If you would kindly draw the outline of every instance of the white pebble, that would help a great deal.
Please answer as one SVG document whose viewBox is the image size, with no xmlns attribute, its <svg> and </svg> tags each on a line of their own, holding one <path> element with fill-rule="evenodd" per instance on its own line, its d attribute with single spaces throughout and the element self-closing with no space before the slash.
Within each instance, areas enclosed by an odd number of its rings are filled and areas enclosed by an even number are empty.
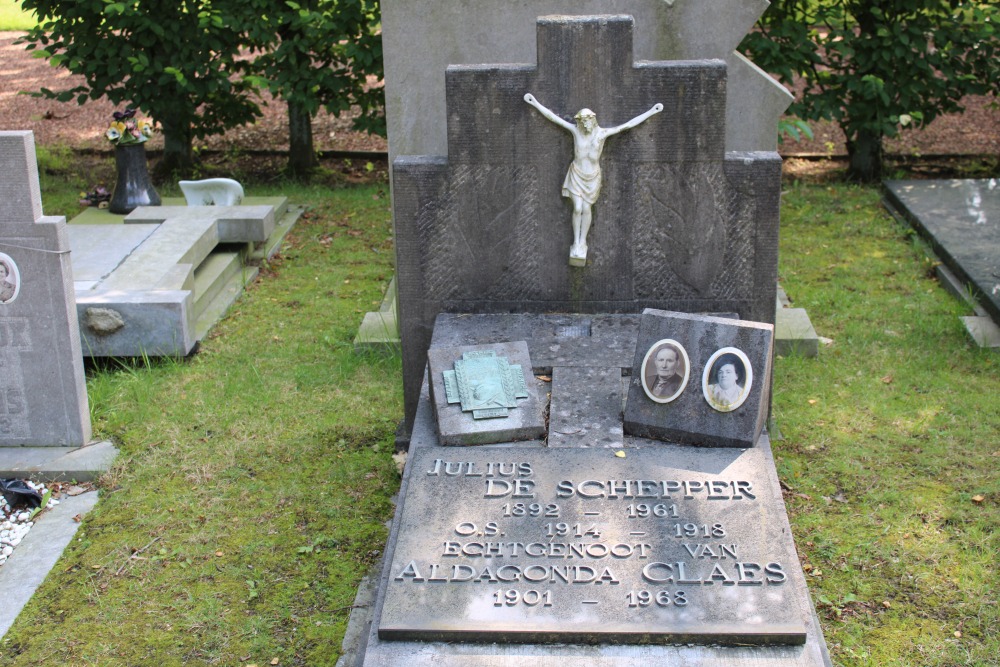
<svg viewBox="0 0 1000 667">
<path fill-rule="evenodd" d="M 0 552 L 5 557 L 7 557 L 11 555 L 13 551 L 13 547 L 9 546 L 5 546 Z"/>
</svg>

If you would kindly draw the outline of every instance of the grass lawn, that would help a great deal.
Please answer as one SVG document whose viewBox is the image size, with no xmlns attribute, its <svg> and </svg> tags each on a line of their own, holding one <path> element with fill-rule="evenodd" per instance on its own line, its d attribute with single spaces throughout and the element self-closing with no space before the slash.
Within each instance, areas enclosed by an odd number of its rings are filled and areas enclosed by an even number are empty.
<svg viewBox="0 0 1000 667">
<path fill-rule="evenodd" d="M 379 559 L 398 481 L 391 457 L 394 426 L 402 414 L 399 358 L 355 355 L 350 343 L 364 311 L 376 308 L 392 270 L 391 228 L 385 184 L 350 187 L 329 182 L 315 186 L 245 183 L 249 195 L 283 194 L 310 207 L 283 251 L 194 355 L 186 360 L 116 361 L 89 368 L 88 385 L 96 435 L 113 440 L 123 452 L 113 471 L 101 480 L 101 500 L 56 568 L 0 645 L 0 665 L 168 665 L 227 664 L 334 665 L 359 578 Z M 834 341 L 815 359 L 781 358 L 776 361 L 774 411 L 784 439 L 773 443 L 795 537 L 832 656 L 838 665 L 995 665 L 1000 652 L 998 595 L 1000 420 L 1000 355 L 972 347 L 957 318 L 965 309 L 937 284 L 919 243 L 879 207 L 877 190 L 839 185 L 792 185 L 783 200 L 780 277 L 796 306 L 806 307 L 818 332 Z M 49 151 L 42 185 L 47 213 L 70 213 L 77 192 L 90 185 L 75 177 L 73 156 Z"/>
<path fill-rule="evenodd" d="M 0 0 L 0 31 L 26 31 L 34 27 L 37 23 L 33 13 L 21 11 L 19 0 Z"/>
</svg>

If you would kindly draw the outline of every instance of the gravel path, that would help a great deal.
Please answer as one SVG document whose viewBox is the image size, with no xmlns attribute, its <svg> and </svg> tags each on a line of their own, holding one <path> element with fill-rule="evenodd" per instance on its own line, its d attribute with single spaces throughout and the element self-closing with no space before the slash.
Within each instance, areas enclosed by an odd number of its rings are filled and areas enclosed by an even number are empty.
<svg viewBox="0 0 1000 667">
<path fill-rule="evenodd" d="M 116 108 L 109 101 L 102 99 L 79 105 L 74 102 L 64 103 L 23 95 L 18 91 L 33 91 L 44 87 L 59 91 L 79 84 L 83 78 L 71 75 L 62 68 L 52 68 L 44 59 L 34 58 L 21 46 L 14 43 L 21 33 L 0 32 L 0 130 L 33 130 L 37 144 L 64 144 L 74 148 L 95 148 L 111 151 L 108 142 L 102 137 Z M 224 135 L 208 138 L 203 145 L 210 149 L 223 149 L 233 146 L 249 149 L 287 150 L 288 142 L 287 114 L 285 105 L 265 97 L 264 115 L 254 126 L 237 128 Z M 386 150 L 386 140 L 350 130 L 350 120 L 336 118 L 322 111 L 313 121 L 315 150 Z M 147 144 L 150 149 L 162 148 L 162 136 L 157 135 Z"/>
</svg>

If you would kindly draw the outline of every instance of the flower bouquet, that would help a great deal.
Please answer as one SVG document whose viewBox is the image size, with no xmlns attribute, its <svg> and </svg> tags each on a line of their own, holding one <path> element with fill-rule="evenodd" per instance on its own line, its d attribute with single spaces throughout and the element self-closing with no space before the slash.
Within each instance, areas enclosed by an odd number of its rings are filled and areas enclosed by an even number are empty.
<svg viewBox="0 0 1000 667">
<path fill-rule="evenodd" d="M 112 144 L 117 146 L 124 145 L 140 144 L 145 142 L 152 136 L 154 129 L 152 122 L 145 119 L 135 119 L 136 110 L 132 108 L 128 108 L 123 112 L 114 112 L 113 116 L 114 120 L 110 125 L 105 135 Z"/>
</svg>

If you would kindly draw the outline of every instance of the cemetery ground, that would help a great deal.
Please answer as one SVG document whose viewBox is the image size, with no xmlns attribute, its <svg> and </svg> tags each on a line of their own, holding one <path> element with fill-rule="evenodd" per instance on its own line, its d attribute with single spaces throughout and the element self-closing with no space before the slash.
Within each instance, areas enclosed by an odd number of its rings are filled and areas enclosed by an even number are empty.
<svg viewBox="0 0 1000 667">
<path fill-rule="evenodd" d="M 335 663 L 359 579 L 378 561 L 399 478 L 392 458 L 394 430 L 402 415 L 399 357 L 355 354 L 351 342 L 364 312 L 377 306 L 392 272 L 392 236 L 386 184 L 380 168 L 358 185 L 363 168 L 349 178 L 332 168 L 312 185 L 246 181 L 252 195 L 282 195 L 309 207 L 283 249 L 194 355 L 186 359 L 117 359 L 87 368 L 95 436 L 112 440 L 123 452 L 112 471 L 98 482 L 102 500 L 86 518 L 73 543 L 0 645 L 0 661 L 8 665 L 259 664 L 311 665 Z M 940 287 L 919 240 L 880 208 L 877 189 L 830 183 L 789 183 L 783 196 L 780 279 L 797 306 L 806 307 L 819 334 L 832 340 L 815 359 L 777 358 L 774 374 L 774 412 L 782 438 L 773 444 L 795 538 L 834 661 L 843 665 L 990 665 L 1000 653 L 997 558 L 1000 541 L 1000 441 L 1000 356 L 972 345 L 958 319 L 968 308 Z M 47 214 L 74 215 L 77 193 L 111 170 L 111 160 L 42 147 L 42 185 Z"/>
<path fill-rule="evenodd" d="M 88 390 L 95 437 L 112 440 L 122 452 L 113 469 L 97 482 L 102 500 L 85 518 L 76 538 L 0 645 L 0 665 L 330 665 L 335 664 L 359 580 L 379 559 L 399 480 L 392 456 L 395 427 L 402 414 L 399 356 L 354 353 L 352 339 L 365 311 L 376 309 L 392 272 L 393 250 L 385 167 L 375 162 L 330 161 L 310 186 L 280 180 L 281 159 L 240 152 L 240 147 L 264 145 L 266 133 L 240 135 L 227 152 L 213 155 L 204 175 L 241 177 L 249 195 L 283 195 L 308 208 L 279 253 L 194 354 L 186 359 L 117 359 L 88 365 Z M 815 359 L 777 358 L 774 371 L 775 457 L 798 550 L 833 660 L 840 665 L 994 665 L 1000 652 L 997 558 L 1000 547 L 1000 391 L 1000 356 L 973 346 L 957 317 L 971 311 L 939 286 L 921 241 L 880 207 L 878 190 L 839 184 L 826 168 L 821 177 L 788 181 L 782 200 L 780 281 L 797 306 L 806 308 L 819 334 L 831 340 Z M 80 192 L 113 182 L 111 155 L 76 152 L 38 132 L 43 201 L 46 214 L 74 216 Z M 175 186 L 164 186 L 161 195 L 178 195 Z M 985 167 L 961 163 L 961 173 Z"/>
</svg>

